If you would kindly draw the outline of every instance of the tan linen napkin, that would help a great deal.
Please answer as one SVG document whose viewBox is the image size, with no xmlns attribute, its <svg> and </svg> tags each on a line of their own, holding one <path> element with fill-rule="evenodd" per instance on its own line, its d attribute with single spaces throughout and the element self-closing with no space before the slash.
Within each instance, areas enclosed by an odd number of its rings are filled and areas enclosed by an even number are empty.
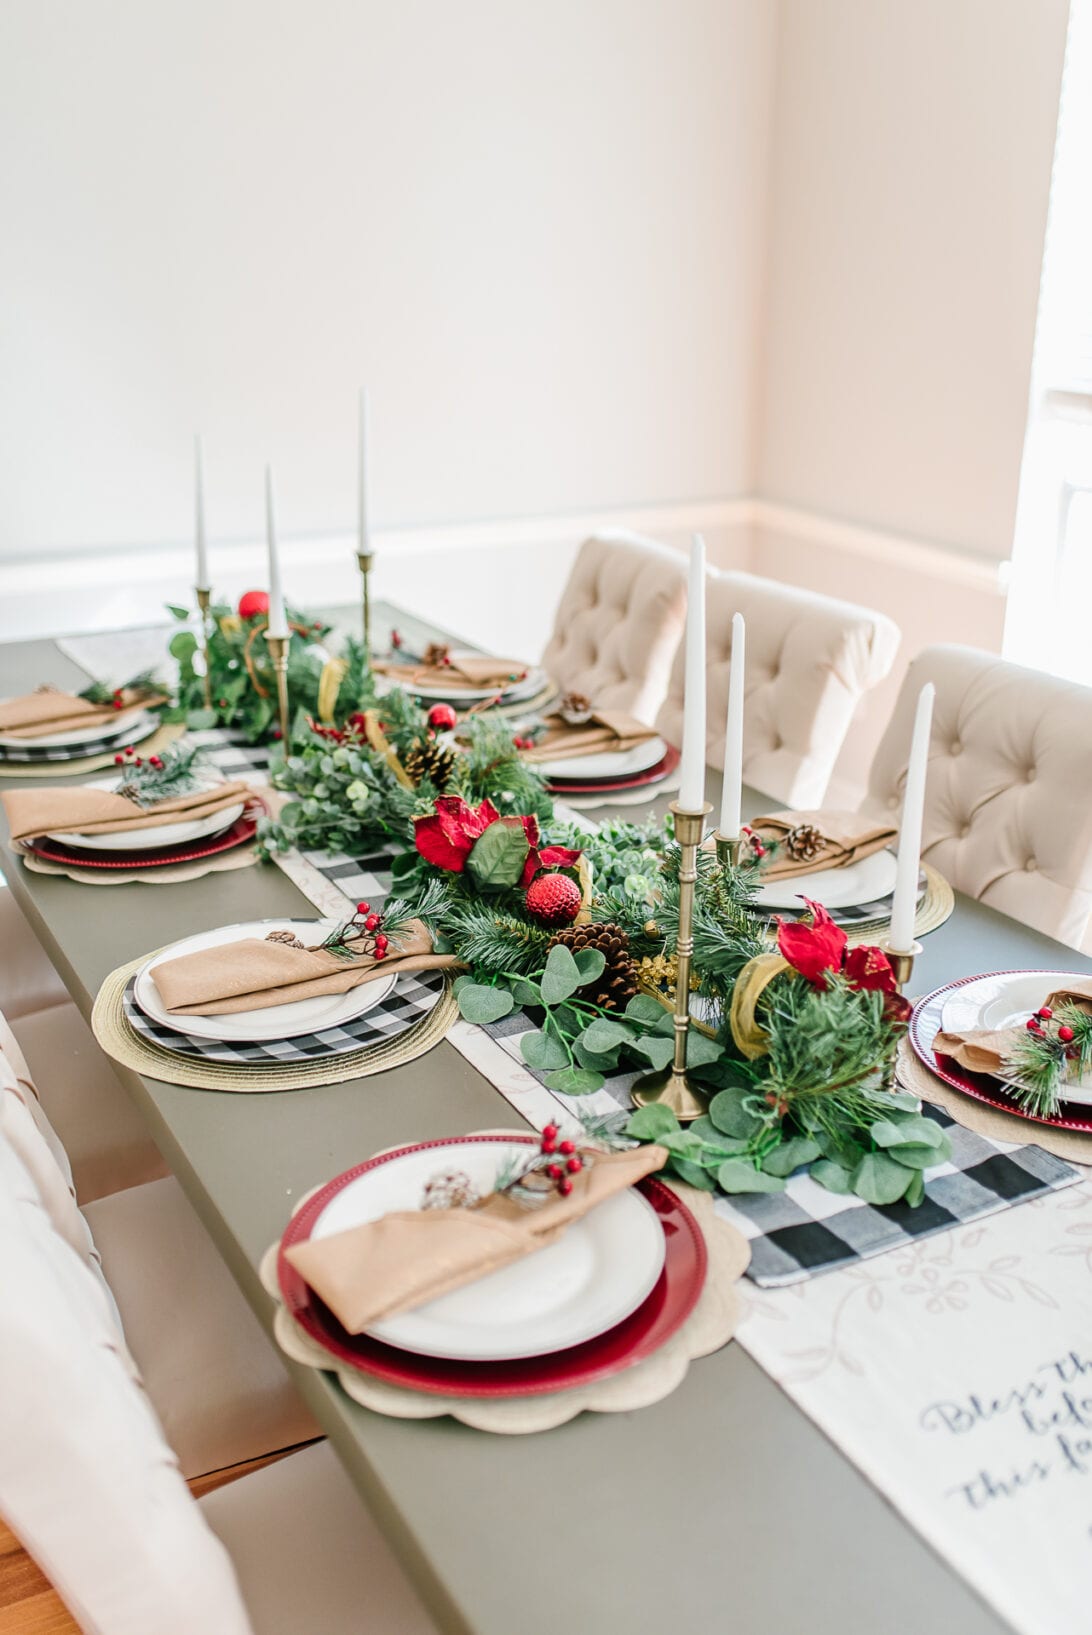
<svg viewBox="0 0 1092 1635">
<path fill-rule="evenodd" d="M 466 655 L 452 658 L 447 665 L 416 664 L 391 661 L 377 661 L 372 665 L 376 671 L 409 686 L 426 686 L 430 688 L 444 688 L 452 692 L 495 686 L 500 690 L 527 676 L 528 665 L 512 659 Z"/>
<path fill-rule="evenodd" d="M 434 954 L 431 937 L 420 921 L 412 920 L 396 940 L 392 938 L 387 959 L 377 962 L 368 954 L 346 959 L 319 947 L 297 948 L 283 942 L 249 938 L 176 957 L 153 966 L 150 973 L 166 1008 L 174 1014 L 207 1016 L 233 1014 L 349 991 L 364 983 L 393 972 L 448 968 L 458 963 L 456 956 Z"/>
<path fill-rule="evenodd" d="M 593 712 L 588 722 L 577 726 L 570 725 L 556 712 L 547 716 L 544 721 L 545 733 L 525 755 L 526 761 L 537 762 L 628 750 L 655 737 L 655 729 L 622 711 L 600 710 Z"/>
<path fill-rule="evenodd" d="M 765 881 L 793 877 L 826 869 L 848 866 L 890 845 L 897 835 L 897 828 L 868 821 L 855 812 L 821 810 L 783 811 L 751 819 L 748 828 L 766 844 L 777 842 L 777 853 L 762 865 L 762 876 Z M 808 859 L 793 857 L 785 841 L 790 832 L 804 826 L 815 829 L 821 837 L 818 850 Z"/>
<path fill-rule="evenodd" d="M 665 1164 L 667 1149 L 653 1145 L 618 1153 L 596 1154 L 576 1177 L 568 1198 L 554 1192 L 539 1207 L 524 1207 L 506 1194 L 494 1192 L 474 1207 L 394 1212 L 373 1222 L 286 1249 L 286 1257 L 349 1332 L 357 1333 L 383 1319 L 435 1299 L 552 1243 L 572 1222 Z M 437 1150 L 438 1167 L 442 1165 L 442 1149 Z"/>
<path fill-rule="evenodd" d="M 44 688 L 0 704 L 0 734 L 27 740 L 60 733 L 69 729 L 82 729 L 100 725 L 104 727 L 123 724 L 126 714 L 152 704 L 166 702 L 162 694 L 143 694 L 130 689 L 122 693 L 120 711 L 112 703 L 105 706 L 96 705 L 85 699 L 53 688 Z"/>
<path fill-rule="evenodd" d="M 55 832 L 90 834 L 104 834 L 131 831 L 198 820 L 254 797 L 254 793 L 244 781 L 221 783 L 145 807 L 116 792 L 84 786 L 28 788 L 0 793 L 7 816 L 12 840 L 19 841 Z"/>
<path fill-rule="evenodd" d="M 1025 1029 L 1020 1027 L 1012 1027 L 1000 1030 L 969 1030 L 963 1033 L 939 1031 L 934 1038 L 933 1047 L 936 1052 L 950 1057 L 971 1072 L 1005 1076 L 1007 1072 L 1006 1061 Z M 1076 979 L 1069 987 L 1049 993 L 1042 1003 L 1056 1012 L 1065 1005 L 1074 1005 L 1092 1015 L 1092 978 L 1084 980 Z"/>
</svg>

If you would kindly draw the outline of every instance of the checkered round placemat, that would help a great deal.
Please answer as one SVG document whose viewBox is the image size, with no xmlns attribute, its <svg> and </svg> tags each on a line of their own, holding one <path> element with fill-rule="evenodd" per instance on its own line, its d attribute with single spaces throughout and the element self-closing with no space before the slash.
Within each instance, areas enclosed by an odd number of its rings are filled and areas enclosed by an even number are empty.
<svg viewBox="0 0 1092 1635">
<path fill-rule="evenodd" d="M 55 748 L 28 753 L 21 750 L 6 749 L 0 752 L 0 777 L 51 777 L 72 776 L 113 767 L 121 740 L 111 739 L 104 743 L 100 740 L 79 746 L 79 750 Z M 157 726 L 149 737 L 130 740 L 141 745 L 142 753 L 146 756 L 158 753 L 182 734 L 185 729 L 181 722 Z"/>
</svg>

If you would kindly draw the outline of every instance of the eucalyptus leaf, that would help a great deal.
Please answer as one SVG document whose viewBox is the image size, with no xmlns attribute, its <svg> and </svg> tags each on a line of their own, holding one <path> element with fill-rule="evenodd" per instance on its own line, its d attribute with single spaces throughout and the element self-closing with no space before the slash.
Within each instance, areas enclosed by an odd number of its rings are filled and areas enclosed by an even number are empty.
<svg viewBox="0 0 1092 1635">
<path fill-rule="evenodd" d="M 668 1167 L 684 1182 L 702 1191 L 711 1192 L 715 1191 L 715 1184 L 711 1175 L 699 1164 L 684 1156 L 672 1154 Z"/>
<path fill-rule="evenodd" d="M 579 1066 L 608 1075 L 617 1071 L 619 1051 L 615 1050 L 601 1053 L 589 1050 L 583 1042 L 583 1036 L 578 1036 L 572 1043 L 573 1054 Z"/>
<path fill-rule="evenodd" d="M 515 978 L 511 984 L 511 990 L 516 1003 L 522 1007 L 542 1005 L 541 995 L 538 986 L 532 982 L 522 978 Z"/>
<path fill-rule="evenodd" d="M 925 1194 L 925 1186 L 924 1177 L 920 1170 L 913 1174 L 904 1196 L 908 1205 L 915 1208 L 922 1202 Z"/>
<path fill-rule="evenodd" d="M 612 1018 L 601 1017 L 594 1020 L 580 1036 L 585 1047 L 596 1052 L 608 1052 L 632 1041 L 635 1036 L 634 1029 L 623 1022 Z"/>
<path fill-rule="evenodd" d="M 696 1163 L 701 1163 L 704 1143 L 690 1129 L 685 1127 L 674 1131 L 667 1132 L 658 1138 L 658 1142 L 674 1155 L 690 1159 Z"/>
<path fill-rule="evenodd" d="M 831 1192 L 843 1195 L 852 1193 L 852 1171 L 826 1158 L 820 1158 L 812 1164 L 809 1173 L 810 1177 Z"/>
<path fill-rule="evenodd" d="M 572 953 L 565 944 L 559 944 L 550 950 L 540 984 L 542 1002 L 550 1006 L 559 1004 L 573 995 L 581 985 L 580 972 Z"/>
<path fill-rule="evenodd" d="M 936 1147 L 941 1146 L 945 1134 L 936 1121 L 920 1115 L 905 1115 L 896 1118 L 879 1120 L 870 1127 L 870 1135 L 878 1146 L 888 1148 L 907 1143 L 913 1143 Z"/>
<path fill-rule="evenodd" d="M 576 1067 L 568 1067 L 562 1070 L 549 1073 L 544 1081 L 548 1088 L 567 1095 L 581 1095 L 590 1094 L 602 1088 L 604 1081 L 603 1075 L 597 1071 Z"/>
<path fill-rule="evenodd" d="M 691 1026 L 688 1032 L 687 1045 L 687 1066 L 693 1068 L 704 1066 L 718 1060 L 723 1054 L 723 1045 Z"/>
<path fill-rule="evenodd" d="M 191 730 L 204 730 L 216 726 L 218 717 L 215 710 L 207 708 L 199 708 L 186 712 L 186 725 Z"/>
<path fill-rule="evenodd" d="M 720 1132 L 709 1117 L 705 1115 L 693 1121 L 688 1128 L 700 1135 L 711 1155 L 718 1155 L 722 1157 L 732 1156 L 744 1151 L 747 1145 L 745 1140 L 730 1137 Z"/>
<path fill-rule="evenodd" d="M 662 1103 L 650 1103 L 645 1106 L 636 1108 L 632 1113 L 625 1127 L 624 1133 L 639 1140 L 658 1141 L 665 1135 L 677 1131 L 680 1127 L 674 1113 Z"/>
<path fill-rule="evenodd" d="M 168 644 L 168 652 L 181 663 L 191 659 L 197 650 L 198 642 L 193 632 L 186 630 L 180 630 L 173 635 Z"/>
<path fill-rule="evenodd" d="M 588 947 L 577 951 L 574 956 L 575 963 L 580 974 L 582 985 L 586 985 L 601 976 L 605 968 L 606 962 L 605 956 L 600 949 Z"/>
<path fill-rule="evenodd" d="M 658 1022 L 665 1014 L 669 1015 L 658 1001 L 646 994 L 638 994 L 629 1000 L 624 1014 L 636 1021 L 651 1024 Z"/>
<path fill-rule="evenodd" d="M 561 1040 L 554 1034 L 541 1031 L 526 1033 L 520 1039 L 520 1047 L 523 1058 L 532 1068 L 541 1071 L 563 1068 L 569 1066 L 569 1056 Z"/>
<path fill-rule="evenodd" d="M 674 1039 L 651 1035 L 633 1040 L 630 1048 L 633 1053 L 641 1056 L 650 1062 L 655 1070 L 664 1070 L 672 1060 L 674 1053 Z"/>
<path fill-rule="evenodd" d="M 191 609 L 179 605 L 168 603 L 166 606 L 167 611 L 171 613 L 174 618 L 181 621 L 186 621 L 190 618 Z"/>
<path fill-rule="evenodd" d="M 785 1183 L 783 1179 L 758 1170 L 744 1159 L 730 1158 L 720 1165 L 717 1174 L 717 1183 L 726 1193 L 768 1193 L 784 1191 Z"/>
<path fill-rule="evenodd" d="M 805 1136 L 792 1136 L 783 1140 L 764 1157 L 761 1168 L 768 1174 L 785 1178 L 802 1166 L 820 1158 L 821 1150 L 817 1142 Z"/>
<path fill-rule="evenodd" d="M 913 1172 L 882 1152 L 866 1154 L 854 1171 L 852 1177 L 853 1189 L 865 1202 L 880 1206 L 892 1204 L 904 1195 Z"/>
<path fill-rule="evenodd" d="M 472 1023 L 483 1024 L 494 1022 L 509 1014 L 514 1008 L 513 996 L 506 990 L 471 982 L 457 994 L 461 1017 Z"/>
<path fill-rule="evenodd" d="M 716 1128 L 724 1134 L 737 1138 L 744 1139 L 754 1134 L 760 1126 L 762 1120 L 743 1106 L 744 1089 L 732 1087 L 721 1091 L 712 1098 L 709 1107 L 709 1116 Z"/>
</svg>

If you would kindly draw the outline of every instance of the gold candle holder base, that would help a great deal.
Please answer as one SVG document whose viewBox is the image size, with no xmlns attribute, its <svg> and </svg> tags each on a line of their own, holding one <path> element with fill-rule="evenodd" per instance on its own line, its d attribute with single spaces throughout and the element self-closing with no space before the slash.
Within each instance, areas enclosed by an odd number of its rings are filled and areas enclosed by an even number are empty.
<svg viewBox="0 0 1092 1635">
<path fill-rule="evenodd" d="M 372 653 L 371 638 L 370 575 L 375 554 L 370 550 L 357 552 L 357 560 L 362 580 L 362 630 L 366 661 L 370 665 Z"/>
<path fill-rule="evenodd" d="M 722 867 L 730 866 L 734 868 L 738 866 L 742 840 L 741 836 L 730 838 L 722 834 L 719 829 L 714 832 L 713 837 L 717 862 Z"/>
<path fill-rule="evenodd" d="M 211 693 L 211 675 L 209 643 L 210 639 L 210 625 L 209 614 L 211 599 L 211 588 L 198 586 L 194 589 L 201 622 L 203 650 L 205 663 L 204 684 L 204 699 L 206 709 L 211 709 L 212 702 Z"/>
<path fill-rule="evenodd" d="M 672 1111 L 681 1123 L 690 1122 L 706 1111 L 700 1088 L 690 1082 L 687 1072 L 687 1048 L 689 1024 L 690 973 L 693 951 L 693 903 L 697 872 L 697 852 L 703 837 L 706 818 L 712 808 L 707 802 L 698 811 L 686 811 L 673 801 L 670 808 L 674 821 L 674 832 L 681 851 L 674 1019 L 674 1051 L 671 1067 L 643 1076 L 631 1092 L 637 1106 L 660 1104 Z"/>
<path fill-rule="evenodd" d="M 893 950 L 886 941 L 880 944 L 892 967 L 899 992 L 902 993 L 911 978 L 916 958 L 923 951 L 921 942 L 914 941 L 909 950 Z"/>
<path fill-rule="evenodd" d="M 278 701 L 279 722 L 284 752 L 286 756 L 289 749 L 288 685 L 287 680 L 288 652 L 290 636 L 270 636 L 267 630 L 265 637 L 270 656 L 275 670 Z"/>
</svg>

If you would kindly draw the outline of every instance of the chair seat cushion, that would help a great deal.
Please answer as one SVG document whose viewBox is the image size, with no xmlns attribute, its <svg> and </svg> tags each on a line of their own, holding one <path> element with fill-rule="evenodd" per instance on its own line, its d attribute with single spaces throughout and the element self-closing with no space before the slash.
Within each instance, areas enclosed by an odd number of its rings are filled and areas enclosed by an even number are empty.
<svg viewBox="0 0 1092 1635">
<path fill-rule="evenodd" d="M 170 1176 L 99 1199 L 85 1209 L 108 1282 L 118 1303 L 128 1344 L 185 1476 L 192 1477 L 305 1441 L 323 1434 L 293 1387 L 276 1350 L 245 1301 L 208 1234 L 176 1181 Z"/>
<path fill-rule="evenodd" d="M 84 1204 L 125 1188 L 136 1186 L 169 1173 L 144 1120 L 74 1004 L 70 1002 L 21 1016 L 11 1026 L 27 1060 L 43 1107 L 68 1154 L 77 1195 Z"/>
<path fill-rule="evenodd" d="M 323 1442 L 214 1491 L 199 1502 L 204 1516 L 231 1556 L 256 1635 L 301 1635 L 302 1631 L 336 1635 L 435 1635 L 435 1627 L 330 1447 Z"/>
</svg>

